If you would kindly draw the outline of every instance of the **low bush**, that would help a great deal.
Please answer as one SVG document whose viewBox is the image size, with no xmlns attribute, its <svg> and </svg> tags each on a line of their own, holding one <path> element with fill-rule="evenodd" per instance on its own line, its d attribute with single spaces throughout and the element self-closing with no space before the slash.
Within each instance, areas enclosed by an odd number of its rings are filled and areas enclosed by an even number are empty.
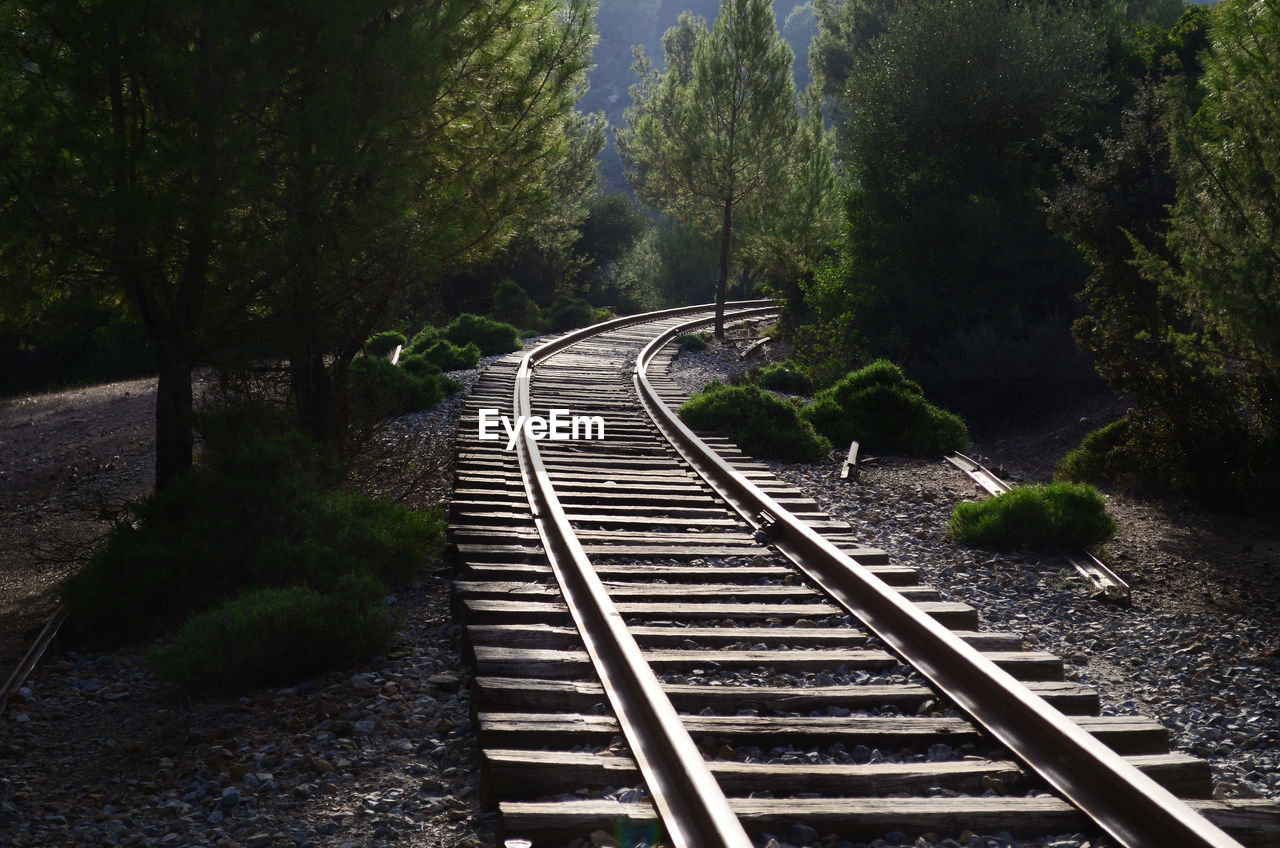
<svg viewBox="0 0 1280 848">
<path fill-rule="evenodd" d="M 1116 526 L 1106 509 L 1105 501 L 1091 485 L 1058 482 L 1044 486 L 1019 487 L 986 500 L 958 503 L 948 524 L 949 533 L 957 540 L 976 547 L 995 550 L 1026 548 L 1056 549 L 1074 547 L 1085 547 L 1103 542 L 1115 532 Z"/>
<path fill-rule="evenodd" d="M 377 333 L 369 337 L 364 344 L 364 352 L 371 357 L 384 357 L 390 355 L 397 346 L 404 346 L 408 343 L 406 337 L 398 331 L 389 330 Z"/>
<path fill-rule="evenodd" d="M 206 431 L 202 463 L 189 475 L 130 508 L 109 534 L 106 545 L 62 585 L 62 596 L 73 628 L 92 644 L 110 645 L 160 636 L 177 628 L 189 617 L 252 588 L 304 585 L 323 594 L 338 592 L 350 573 L 380 582 L 401 582 L 424 567 L 443 547 L 443 522 L 439 512 L 423 513 L 335 489 L 336 463 L 299 435 L 240 430 L 233 442 L 229 423 L 216 423 Z"/>
<path fill-rule="evenodd" d="M 898 367 L 885 360 L 880 360 L 849 374 L 830 387 L 817 393 L 812 404 L 805 408 L 804 415 L 817 431 L 836 444 L 844 445 L 856 439 L 865 450 L 891 454 L 929 456 L 965 449 L 970 445 L 967 430 L 961 417 L 927 402 L 918 384 L 908 379 Z"/>
<path fill-rule="evenodd" d="M 481 355 L 489 355 L 512 352 L 523 348 L 518 329 L 512 325 L 469 313 L 463 313 L 455 318 L 440 334 L 455 345 L 464 346 L 473 343 L 479 348 Z M 420 352 L 415 345 L 415 352 Z"/>
<path fill-rule="evenodd" d="M 498 283 L 494 291 L 493 306 L 489 316 L 498 321 L 510 324 L 523 330 L 541 327 L 543 319 L 542 312 L 535 301 L 513 280 L 505 279 Z"/>
<path fill-rule="evenodd" d="M 747 370 L 746 376 L 749 381 L 764 388 L 789 394 L 806 395 L 813 393 L 813 384 L 809 377 L 787 361 L 760 366 L 753 366 Z"/>
<path fill-rule="evenodd" d="M 413 355 L 432 365 L 441 371 L 450 371 L 473 368 L 478 364 L 481 355 L 480 348 L 474 343 L 468 343 L 462 347 L 444 339 L 437 339 L 419 352 Z"/>
<path fill-rule="evenodd" d="M 377 419 L 418 411 L 434 406 L 449 393 L 450 387 L 437 369 L 424 368 L 417 364 L 406 367 L 394 365 L 384 358 L 358 357 L 352 361 L 349 375 L 352 401 L 365 416 Z"/>
<path fill-rule="evenodd" d="M 1058 478 L 1070 481 L 1093 483 L 1112 483 L 1141 476 L 1144 469 L 1130 449 L 1133 434 L 1130 420 L 1126 417 L 1112 422 L 1086 435 L 1082 442 L 1081 447 L 1071 451 L 1060 461 L 1057 473 Z"/>
<path fill-rule="evenodd" d="M 594 308 L 584 299 L 562 295 L 558 295 L 546 312 L 548 329 L 553 332 L 560 332 L 587 326 L 607 319 L 611 316 L 608 310 Z"/>
<path fill-rule="evenodd" d="M 711 336 L 707 333 L 687 333 L 675 337 L 673 341 L 679 346 L 681 350 L 696 351 L 701 351 L 707 349 Z"/>
<path fill-rule="evenodd" d="M 731 386 L 713 381 L 679 408 L 679 416 L 690 426 L 697 429 L 718 431 L 728 436 L 745 452 L 761 458 L 770 458 L 785 462 L 815 462 L 826 456 L 832 449 L 831 443 L 816 432 L 810 424 L 802 419 L 796 404 L 782 400 L 753 385 Z"/>
<path fill-rule="evenodd" d="M 325 595 L 306 586 L 255 588 L 189 619 L 170 642 L 152 651 L 150 660 L 159 675 L 189 691 L 232 691 L 261 685 L 293 683 L 329 668 L 340 667 L 373 656 L 385 648 L 395 633 L 397 619 L 382 601 L 384 589 L 374 580 L 352 576 L 344 580 L 339 590 Z"/>
<path fill-rule="evenodd" d="M 420 354 L 442 337 L 442 329 L 434 326 L 428 325 L 423 328 L 409 340 L 403 353 L 407 355 Z"/>
</svg>

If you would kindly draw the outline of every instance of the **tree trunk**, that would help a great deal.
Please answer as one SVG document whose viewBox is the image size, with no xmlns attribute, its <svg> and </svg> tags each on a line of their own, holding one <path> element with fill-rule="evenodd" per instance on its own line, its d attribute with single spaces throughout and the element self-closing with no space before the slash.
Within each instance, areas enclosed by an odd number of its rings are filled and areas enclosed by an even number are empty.
<svg viewBox="0 0 1280 848">
<path fill-rule="evenodd" d="M 715 325 L 714 334 L 717 339 L 724 340 L 724 314 L 726 302 L 732 220 L 733 201 L 731 197 L 724 203 L 719 264 L 719 273 L 716 291 L 715 312 Z"/>
<path fill-rule="evenodd" d="M 156 444 L 155 465 L 156 489 L 161 490 L 191 469 L 193 455 L 193 421 L 192 362 L 190 357 L 168 345 L 162 345 L 158 353 L 158 379 L 156 397 Z"/>
<path fill-rule="evenodd" d="M 299 424 L 307 435 L 318 443 L 336 443 L 338 426 L 333 393 L 323 354 L 314 344 L 307 344 L 304 349 L 290 356 L 292 388 L 297 408 Z"/>
</svg>

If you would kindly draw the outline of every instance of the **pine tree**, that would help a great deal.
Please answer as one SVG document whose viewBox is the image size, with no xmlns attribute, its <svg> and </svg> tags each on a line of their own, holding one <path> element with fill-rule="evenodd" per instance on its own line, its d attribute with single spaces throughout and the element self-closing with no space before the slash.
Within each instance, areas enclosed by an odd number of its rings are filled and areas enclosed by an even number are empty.
<svg viewBox="0 0 1280 848">
<path fill-rule="evenodd" d="M 736 214 L 746 205 L 777 194 L 797 137 L 797 110 L 791 70 L 792 52 L 779 35 L 771 6 L 766 0 L 722 0 L 715 24 L 708 33 L 704 22 L 687 14 L 664 38 L 668 68 L 659 75 L 641 57 L 637 65 L 643 80 L 633 93 L 634 105 L 627 115 L 627 128 L 619 133 L 618 143 L 630 179 L 642 201 L 678 217 L 718 231 L 719 271 L 716 289 L 716 335 L 723 338 L 723 318 Z"/>
<path fill-rule="evenodd" d="M 217 363 L 266 343 L 289 354 L 302 423 L 320 437 L 339 437 L 345 366 L 398 292 L 431 277 L 430 271 L 459 257 L 487 254 L 508 239 L 516 216 L 548 195 L 558 165 L 571 151 L 566 139 L 593 43 L 590 0 L 409 0 L 392 8 L 372 0 L 278 4 L 233 0 L 10 0 L 0 4 L 0 214 L 0 265 L 10 279 L 40 278 L 45 284 L 97 289 L 132 306 L 158 349 L 156 480 L 161 488 L 188 469 L 192 459 L 192 372 L 197 363 Z"/>
</svg>

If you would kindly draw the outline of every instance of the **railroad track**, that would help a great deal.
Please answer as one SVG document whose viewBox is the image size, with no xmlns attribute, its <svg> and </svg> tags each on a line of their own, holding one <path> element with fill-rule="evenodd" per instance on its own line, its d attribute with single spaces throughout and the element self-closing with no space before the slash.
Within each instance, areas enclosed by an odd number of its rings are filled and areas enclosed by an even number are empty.
<svg viewBox="0 0 1280 848">
<path fill-rule="evenodd" d="M 773 833 L 797 845 L 820 845 L 827 833 L 846 839 L 1004 832 L 1025 836 L 1106 831 L 1116 843 L 1132 846 L 1280 845 L 1280 809 L 1266 801 L 1211 802 L 1208 764 L 1170 751 L 1163 727 L 1141 717 L 1099 717 L 1097 693 L 1064 680 L 1060 658 L 1024 649 L 1016 635 L 978 631 L 977 611 L 919 584 L 915 570 L 896 565 L 722 438 L 702 437 L 715 451 L 706 455 L 668 409 L 684 396 L 664 374 L 675 352 L 668 339 L 711 314 L 704 307 L 610 322 L 494 364 L 471 395 L 461 424 L 452 528 L 461 563 L 455 594 L 475 672 L 473 703 L 483 759 L 485 801 L 499 812 L 499 845 L 560 846 L 605 830 L 625 845 L 747 846 Z M 573 417 L 603 419 L 605 438 L 537 439 L 552 429 L 571 435 Z M 760 303 L 733 305 L 735 321 L 767 314 Z M 506 415 L 515 439 L 494 419 Z"/>
</svg>

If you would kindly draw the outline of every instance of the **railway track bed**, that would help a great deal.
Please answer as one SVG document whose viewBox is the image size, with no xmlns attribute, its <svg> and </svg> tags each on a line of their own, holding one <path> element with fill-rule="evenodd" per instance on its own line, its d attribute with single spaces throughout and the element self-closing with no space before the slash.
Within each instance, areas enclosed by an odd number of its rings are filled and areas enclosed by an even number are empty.
<svg viewBox="0 0 1280 848">
<path fill-rule="evenodd" d="M 493 367 L 471 396 L 461 424 L 452 524 L 461 566 L 454 593 L 475 675 L 473 700 L 483 761 L 485 801 L 499 812 L 499 840 L 564 846 L 595 832 L 625 833 L 632 844 L 682 844 L 660 796 L 609 686 L 597 681 L 596 649 L 582 643 L 585 628 L 558 565 L 546 557 L 545 527 L 554 510 L 526 493 L 527 462 L 501 443 L 475 439 L 482 408 L 514 417 L 522 390 L 538 415 L 559 407 L 605 417 L 607 435 L 599 441 L 539 441 L 537 458 L 602 592 L 609 597 L 608 621 L 624 624 L 654 682 L 650 698 L 667 702 L 738 824 L 759 845 L 771 834 L 813 845 L 896 834 L 941 839 L 966 833 L 1100 833 L 1102 827 L 1056 793 L 1042 775 L 1013 755 L 901 657 L 902 653 L 794 566 L 768 531 L 771 524 L 727 507 L 645 416 L 631 368 L 641 347 L 660 332 L 688 322 L 682 315 L 619 327 L 539 360 L 531 373 L 514 356 Z M 1269 801 L 1212 801 L 1209 768 L 1203 760 L 1169 751 L 1168 732 L 1152 719 L 1098 715 L 1098 693 L 1065 678 L 1060 657 L 1024 648 L 1018 636 L 981 631 L 977 611 L 919 583 L 917 570 L 896 563 L 724 439 L 707 438 L 730 466 L 823 535 L 900 599 L 1062 712 L 1074 726 L 1246 844 L 1280 845 L 1280 816 Z M 683 395 L 664 374 L 675 348 L 653 354 L 647 372 L 659 396 L 673 406 Z"/>
</svg>

